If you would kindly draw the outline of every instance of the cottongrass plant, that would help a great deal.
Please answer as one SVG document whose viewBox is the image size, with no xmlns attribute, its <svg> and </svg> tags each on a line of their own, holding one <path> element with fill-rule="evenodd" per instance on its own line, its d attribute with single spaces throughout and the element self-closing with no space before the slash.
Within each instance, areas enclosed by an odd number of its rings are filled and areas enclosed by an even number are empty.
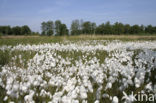
<svg viewBox="0 0 156 103">
<path fill-rule="evenodd" d="M 1 93 L 0 96 L 1 102 L 7 102 L 22 103 L 20 102 L 31 103 L 45 102 L 52 103 L 115 103 L 119 103 L 123 102 L 128 103 L 135 102 L 131 94 L 132 92 L 136 93 L 140 92 L 147 93 L 147 94 L 152 93 L 156 96 L 156 75 L 155 77 L 156 69 L 156 41 L 144 41 L 126 42 L 115 40 L 116 41 L 100 40 L 89 40 L 87 41 L 77 41 L 73 42 L 67 41 L 60 43 L 48 43 L 36 45 L 29 45 L 31 44 L 23 45 L 21 44 L 13 46 L 8 46 L 4 45 L 0 47 L 0 51 L 3 53 L 7 51 L 9 60 L 8 62 L 0 66 L 1 70 L 0 75 L 0 89 Z"/>
</svg>

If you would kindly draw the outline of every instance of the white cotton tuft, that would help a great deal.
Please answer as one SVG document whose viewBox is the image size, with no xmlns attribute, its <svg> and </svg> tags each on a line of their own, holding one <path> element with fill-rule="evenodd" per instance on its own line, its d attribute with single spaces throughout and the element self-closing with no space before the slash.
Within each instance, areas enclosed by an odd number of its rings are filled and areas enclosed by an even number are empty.
<svg viewBox="0 0 156 103">
<path fill-rule="evenodd" d="M 114 96 L 113 99 L 112 103 L 118 103 L 119 101 L 117 96 Z"/>
</svg>

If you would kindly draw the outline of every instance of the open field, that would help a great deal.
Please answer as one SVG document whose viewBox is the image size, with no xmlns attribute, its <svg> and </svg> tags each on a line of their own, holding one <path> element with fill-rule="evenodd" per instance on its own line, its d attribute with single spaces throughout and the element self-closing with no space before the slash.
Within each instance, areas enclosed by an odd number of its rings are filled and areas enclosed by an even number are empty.
<svg viewBox="0 0 156 103">
<path fill-rule="evenodd" d="M 32 36 L 2 36 L 0 40 L 0 102 L 12 102 L 19 103 L 17 102 L 35 103 L 33 102 L 39 103 L 43 102 L 56 103 L 130 103 L 134 102 L 138 103 L 138 99 L 142 100 L 143 103 L 150 101 L 155 102 L 156 94 L 156 36 L 150 35 L 151 36 L 141 35 L 143 36 L 131 35 L 117 35 L 97 36 L 91 35 L 93 36 L 66 36 L 60 37 Z M 143 93 L 148 95 L 148 97 L 140 98 Z M 135 98 L 132 93 L 136 94 Z"/>
<path fill-rule="evenodd" d="M 138 41 L 149 40 L 156 40 L 156 35 L 152 34 L 154 35 L 138 35 L 140 36 L 136 35 L 87 35 L 71 36 L 1 36 L 0 39 L 0 45 L 13 45 L 22 44 L 20 43 L 25 44 L 39 44 L 44 43 L 59 42 L 67 40 L 73 41 L 82 40 L 87 40 L 85 39 L 90 40 L 116 40 L 129 41 L 133 41 L 140 40 Z"/>
</svg>

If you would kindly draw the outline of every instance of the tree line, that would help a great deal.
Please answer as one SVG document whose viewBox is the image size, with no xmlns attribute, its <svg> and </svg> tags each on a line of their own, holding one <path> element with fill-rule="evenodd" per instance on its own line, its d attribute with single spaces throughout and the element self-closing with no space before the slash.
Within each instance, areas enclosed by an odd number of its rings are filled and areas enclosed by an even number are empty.
<svg viewBox="0 0 156 103">
<path fill-rule="evenodd" d="M 0 26 L 0 33 L 3 35 L 30 35 L 32 32 L 30 28 L 26 25 L 22 26 L 17 26 L 13 27 L 7 26 Z"/>
<path fill-rule="evenodd" d="M 123 34 L 156 34 L 156 26 L 149 25 L 145 26 L 143 25 L 139 25 L 135 24 L 135 25 L 124 24 L 120 22 L 115 22 L 117 23 L 112 24 L 108 21 L 105 23 L 101 23 L 103 24 L 98 25 L 94 22 L 79 20 L 73 20 L 71 24 L 70 28 L 68 31 L 66 24 L 62 24 L 60 20 L 58 20 L 54 22 L 52 21 L 42 22 L 41 26 L 42 30 L 41 36 L 42 35 L 74 35 L 78 35 L 83 34 L 90 35 L 94 34 L 94 35 L 98 34 L 102 35 L 109 34 L 114 34 L 118 35 Z"/>
<path fill-rule="evenodd" d="M 80 20 L 76 19 L 78 20 L 73 20 L 71 24 L 70 29 L 67 28 L 66 24 L 61 22 L 60 20 L 52 21 L 45 21 L 41 23 L 41 33 L 40 35 L 49 35 L 47 36 L 54 35 L 58 36 L 67 35 L 78 35 L 82 34 L 89 35 L 100 35 L 111 34 L 115 35 L 126 34 L 156 34 L 156 26 L 148 25 L 147 26 L 141 25 L 134 25 L 124 24 L 120 22 L 115 22 L 117 23 L 112 24 L 108 21 L 99 25 L 98 25 L 94 22 Z M 0 34 L 3 35 L 28 35 L 35 34 L 39 35 L 40 34 L 37 32 L 32 32 L 29 26 L 25 25 L 23 26 L 16 26 L 12 27 L 8 26 L 0 26 Z"/>
<path fill-rule="evenodd" d="M 117 22 L 113 24 L 109 24 L 111 23 L 108 21 L 105 23 L 99 24 L 101 25 L 96 25 L 96 23 L 94 22 L 87 21 L 83 22 L 82 20 L 73 20 L 71 26 L 71 35 L 87 34 L 102 34 L 100 35 L 109 34 L 119 34 L 117 35 L 122 34 L 156 34 L 156 26 L 149 25 L 147 26 L 142 25 L 140 26 L 136 24 L 137 25 L 132 25 L 132 26 L 128 24 L 124 24 L 120 22 Z"/>
<path fill-rule="evenodd" d="M 69 33 L 69 31 L 66 25 L 66 24 L 63 23 L 59 20 L 54 21 L 56 22 L 51 21 L 43 22 L 41 24 L 42 33 L 40 34 L 44 35 L 48 35 L 48 36 L 56 34 L 54 35 L 60 35 L 60 36 L 64 35 L 68 35 Z"/>
</svg>

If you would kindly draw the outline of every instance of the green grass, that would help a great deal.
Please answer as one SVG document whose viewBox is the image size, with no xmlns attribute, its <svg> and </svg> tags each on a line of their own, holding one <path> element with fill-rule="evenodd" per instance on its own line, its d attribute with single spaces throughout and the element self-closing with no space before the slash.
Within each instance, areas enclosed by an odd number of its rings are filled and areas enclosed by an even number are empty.
<svg viewBox="0 0 156 103">
<path fill-rule="evenodd" d="M 77 36 L 2 36 L 0 39 L 0 45 L 10 45 L 27 44 L 34 44 L 49 43 L 53 43 L 60 42 L 68 40 L 70 41 L 85 40 L 118 40 L 127 41 L 144 40 L 156 40 L 156 35 L 139 35 L 141 36 L 135 35 L 102 35 L 104 36 L 100 35 L 81 35 Z"/>
<path fill-rule="evenodd" d="M 6 51 L 1 51 L 0 49 L 0 65 L 3 66 L 6 64 L 8 64 L 10 60 L 9 51 L 5 50 Z"/>
<path fill-rule="evenodd" d="M 4 51 L 0 50 L 0 66 L 9 65 L 13 65 L 10 63 L 16 63 L 14 64 L 18 67 L 25 68 L 28 66 L 26 65 L 29 59 L 33 58 L 36 53 L 33 51 L 17 51 L 19 50 L 12 51 L 6 50 Z M 12 57 L 15 57 L 17 59 L 12 59 Z M 20 60 L 24 60 L 22 62 L 22 64 Z"/>
</svg>

